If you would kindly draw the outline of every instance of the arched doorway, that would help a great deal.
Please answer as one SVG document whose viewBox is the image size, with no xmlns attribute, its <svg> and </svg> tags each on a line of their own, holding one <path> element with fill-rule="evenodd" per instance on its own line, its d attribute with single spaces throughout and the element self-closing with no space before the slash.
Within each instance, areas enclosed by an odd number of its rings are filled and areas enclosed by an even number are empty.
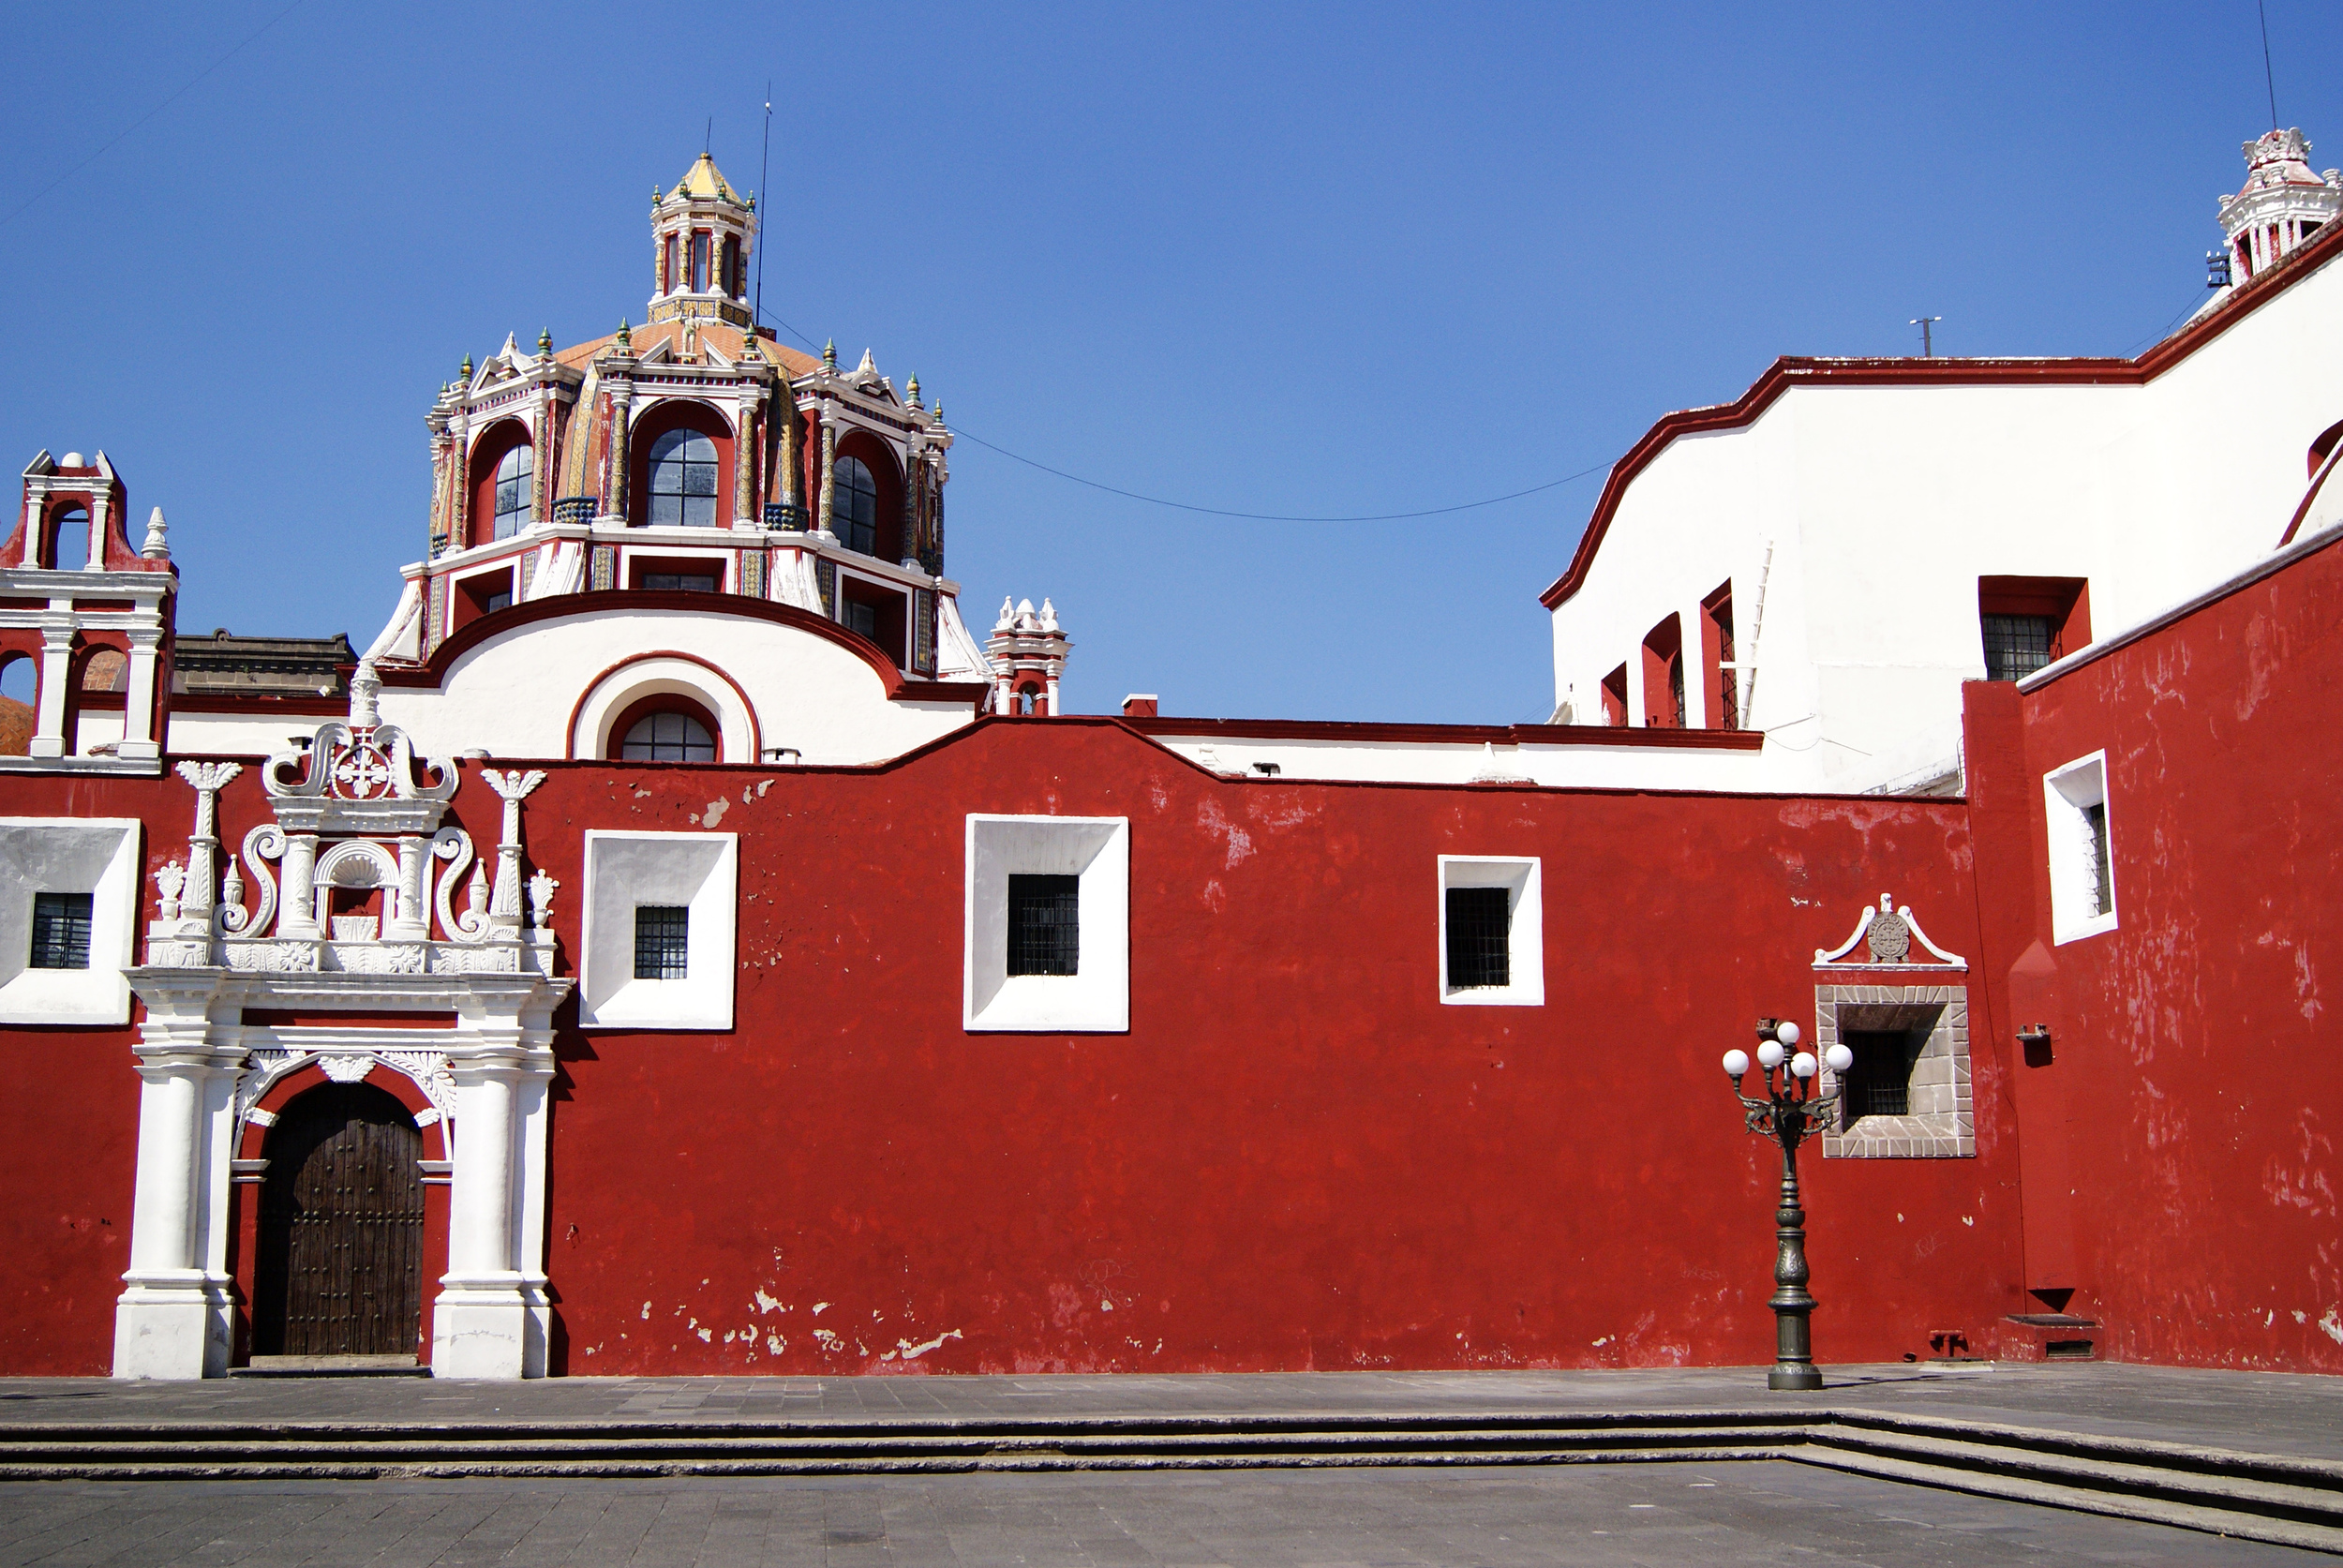
<svg viewBox="0 0 2343 1568">
<path fill-rule="evenodd" d="M 420 1132 L 406 1106 L 381 1089 L 361 1083 L 320 1085 L 290 1102 L 270 1130 L 262 1151 L 268 1163 L 262 1187 L 253 1310 L 253 1351 L 261 1355 L 335 1356 L 415 1355 L 419 1342 L 424 1214 Z"/>
</svg>

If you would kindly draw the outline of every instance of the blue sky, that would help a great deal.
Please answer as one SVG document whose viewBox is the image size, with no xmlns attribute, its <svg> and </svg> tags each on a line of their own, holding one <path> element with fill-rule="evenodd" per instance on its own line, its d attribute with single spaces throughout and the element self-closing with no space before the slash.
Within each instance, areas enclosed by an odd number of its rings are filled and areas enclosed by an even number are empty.
<svg viewBox="0 0 2343 1568">
<path fill-rule="evenodd" d="M 844 7 L 343 7 L 271 1 L 180 8 L 20 7 L 12 17 L 0 275 L 21 324 L 0 350 L 0 456 L 104 448 L 129 483 L 135 515 L 164 505 L 184 579 L 183 629 L 372 637 L 426 534 L 426 405 L 461 359 L 547 327 L 565 345 L 642 319 L 649 285 L 648 196 L 689 166 L 707 127 L 727 176 L 756 186 L 760 100 L 776 82 L 763 287 L 768 316 L 923 385 L 965 434 L 1112 485 L 1213 508 L 1326 517 L 1416 511 L 1515 491 L 1614 460 L 1662 412 L 1732 398 L 1776 355 L 1917 352 L 1911 316 L 1942 315 L 1939 351 L 1964 354 L 2135 353 L 2200 301 L 2217 195 L 2242 183 L 2238 143 L 2268 127 L 2261 37 L 2252 0 L 2182 5 Z M 1164 510 L 1067 484 L 964 441 L 953 451 L 947 562 L 980 636 L 1002 595 L 1053 597 L 1075 642 L 1070 706 L 1103 711 L 1142 690 L 1179 714 L 1483 722 L 1543 719 L 1553 697 L 1543 589 L 1566 564 L 1601 476 L 1493 507 L 1407 523 L 1262 523 Z M 2343 164 L 2343 91 L 2312 63 L 2335 52 L 2337 12 L 2309 0 L 2268 0 L 2279 115 Z"/>
</svg>

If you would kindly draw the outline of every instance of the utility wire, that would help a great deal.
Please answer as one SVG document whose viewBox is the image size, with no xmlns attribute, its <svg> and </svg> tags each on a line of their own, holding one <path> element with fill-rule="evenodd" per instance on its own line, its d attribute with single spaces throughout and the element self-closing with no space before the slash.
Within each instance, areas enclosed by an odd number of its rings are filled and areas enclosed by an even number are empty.
<svg viewBox="0 0 2343 1568">
<path fill-rule="evenodd" d="M 2258 0 L 2258 13 L 2260 18 L 2265 62 L 2265 84 L 2268 88 L 2272 130 L 2279 129 L 2278 117 L 2275 100 L 2274 73 L 2272 67 L 2266 13 L 2266 0 Z"/>
<path fill-rule="evenodd" d="M 82 172 L 179 99 L 276 24 L 302 4 L 302 0 L 293 1 L 146 113 L 83 159 L 40 189 L 0 220 L 0 229 L 7 226 L 76 174 Z"/>
<path fill-rule="evenodd" d="M 1193 504 L 1139 493 L 1072 473 L 1006 449 L 956 424 L 948 426 L 955 437 L 963 438 L 1014 461 L 1073 483 L 1134 500 L 1189 513 L 1244 520 L 1323 524 L 1344 524 L 1421 519 L 1483 508 L 1541 493 L 1604 470 L 1610 464 L 1598 464 L 1566 476 L 1507 494 L 1442 507 L 1392 514 L 1336 516 L 1258 514 Z M 820 351 L 809 337 L 777 317 L 759 311 L 759 315 L 816 352 Z"/>
</svg>

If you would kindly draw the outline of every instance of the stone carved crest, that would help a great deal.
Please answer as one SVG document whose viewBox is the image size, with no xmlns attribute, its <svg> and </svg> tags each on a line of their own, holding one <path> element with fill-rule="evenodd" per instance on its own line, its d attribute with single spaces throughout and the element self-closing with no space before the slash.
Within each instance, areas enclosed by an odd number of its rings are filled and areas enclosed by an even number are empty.
<svg viewBox="0 0 2343 1568">
<path fill-rule="evenodd" d="M 1834 949 L 1815 949 L 1814 968 L 1892 969 L 1967 969 L 1964 958 L 1937 947 L 1922 929 L 1909 905 L 1897 905 L 1891 895 L 1882 894 L 1875 906 L 1866 905 L 1848 938 Z M 1914 961 L 1910 951 L 1916 941 L 1936 963 Z M 1859 944 L 1867 946 L 1868 961 L 1850 961 L 1848 957 Z"/>
</svg>

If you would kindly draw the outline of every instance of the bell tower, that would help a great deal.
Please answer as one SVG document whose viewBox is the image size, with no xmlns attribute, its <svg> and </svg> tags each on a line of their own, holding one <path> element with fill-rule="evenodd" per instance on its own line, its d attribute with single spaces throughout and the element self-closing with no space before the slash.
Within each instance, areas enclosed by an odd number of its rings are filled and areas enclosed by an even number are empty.
<svg viewBox="0 0 2343 1568">
<path fill-rule="evenodd" d="M 2343 176 L 2335 170 L 2315 173 L 2307 161 L 2310 146 L 2299 129 L 2273 130 L 2242 147 L 2249 170 L 2246 184 L 2237 193 L 2220 199 L 2219 219 L 2227 238 L 2231 283 L 2241 285 L 2257 276 L 2306 241 L 2343 208 Z"/>
<path fill-rule="evenodd" d="M 649 321 L 719 321 L 737 327 L 749 328 L 753 313 L 747 302 L 748 264 L 757 228 L 754 197 L 735 192 L 705 151 L 673 189 L 663 194 L 655 190 L 651 216 L 654 231 L 654 291 L 649 309 Z"/>
</svg>

